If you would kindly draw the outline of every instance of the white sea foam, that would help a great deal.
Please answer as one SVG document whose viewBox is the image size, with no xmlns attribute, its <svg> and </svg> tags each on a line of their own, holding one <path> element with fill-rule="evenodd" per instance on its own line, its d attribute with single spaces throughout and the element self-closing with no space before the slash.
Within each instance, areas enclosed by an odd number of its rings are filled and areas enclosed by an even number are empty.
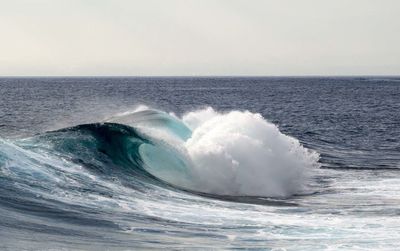
<svg viewBox="0 0 400 251">
<path fill-rule="evenodd" d="M 192 161 L 194 174 L 198 179 L 195 185 L 198 190 L 210 193 L 228 195 L 273 196 L 287 196 L 302 191 L 310 170 L 318 165 L 318 154 L 303 147 L 297 139 L 288 136 L 280 132 L 277 126 L 267 121 L 259 114 L 246 111 L 232 111 L 228 113 L 219 113 L 210 108 L 198 111 L 191 112 L 183 116 L 183 120 L 193 131 L 192 137 L 184 143 Z"/>
</svg>

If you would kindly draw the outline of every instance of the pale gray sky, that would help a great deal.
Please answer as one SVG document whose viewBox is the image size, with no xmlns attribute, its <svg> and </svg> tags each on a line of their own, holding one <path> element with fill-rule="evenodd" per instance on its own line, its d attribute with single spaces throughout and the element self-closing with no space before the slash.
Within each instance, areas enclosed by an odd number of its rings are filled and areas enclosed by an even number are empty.
<svg viewBox="0 0 400 251">
<path fill-rule="evenodd" d="M 64 76 L 79 75 L 276 75 L 400 75 L 400 0 L 141 0 L 0 0 L 0 76 L 60 75 Z"/>
</svg>

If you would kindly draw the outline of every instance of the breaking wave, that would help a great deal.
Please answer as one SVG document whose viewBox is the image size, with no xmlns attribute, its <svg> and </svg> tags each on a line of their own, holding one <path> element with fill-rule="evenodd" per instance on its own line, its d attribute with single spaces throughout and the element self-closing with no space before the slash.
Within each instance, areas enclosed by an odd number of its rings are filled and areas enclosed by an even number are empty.
<svg viewBox="0 0 400 251">
<path fill-rule="evenodd" d="M 25 184 L 30 179 L 33 183 L 39 177 L 42 182 L 46 180 L 56 180 L 70 176 L 73 169 L 66 170 L 69 165 L 79 164 L 92 172 L 86 176 L 93 180 L 92 174 L 128 175 L 135 178 L 137 182 L 147 183 L 211 195 L 240 196 L 283 197 L 306 192 L 310 174 L 318 164 L 319 155 L 315 152 L 307 149 L 300 144 L 298 140 L 280 132 L 277 126 L 264 119 L 261 115 L 247 111 L 234 111 L 221 113 L 209 108 L 190 112 L 179 118 L 173 114 L 148 108 L 143 106 L 132 112 L 117 115 L 100 123 L 87 124 L 45 133 L 31 138 L 12 143 L 7 141 L 0 142 L 0 162 L 4 173 L 10 173 L 10 169 L 29 165 L 32 171 L 28 173 L 28 168 L 20 168 L 18 174 Z M 56 174 L 61 171 L 71 173 L 61 176 Z M 81 177 L 79 182 L 84 182 Z"/>
</svg>

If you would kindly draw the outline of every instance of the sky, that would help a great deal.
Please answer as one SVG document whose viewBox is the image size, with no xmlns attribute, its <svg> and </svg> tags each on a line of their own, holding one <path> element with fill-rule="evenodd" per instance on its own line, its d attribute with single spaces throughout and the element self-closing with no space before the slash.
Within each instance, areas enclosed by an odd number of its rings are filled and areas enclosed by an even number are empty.
<svg viewBox="0 0 400 251">
<path fill-rule="evenodd" d="M 400 75 L 400 0 L 394 0 L 115 0 L 0 0 L 0 76 L 229 76 L 243 76 L 360 75 Z"/>
</svg>

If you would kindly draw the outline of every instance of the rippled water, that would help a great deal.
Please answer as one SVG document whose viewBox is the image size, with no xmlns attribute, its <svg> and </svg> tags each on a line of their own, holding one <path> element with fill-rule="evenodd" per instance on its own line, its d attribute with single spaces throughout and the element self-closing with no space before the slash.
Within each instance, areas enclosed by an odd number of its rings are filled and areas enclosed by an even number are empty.
<svg viewBox="0 0 400 251">
<path fill-rule="evenodd" d="M 185 249 L 222 249 L 239 248 L 305 250 L 396 250 L 400 244 L 400 78 L 365 77 L 361 78 L 20 78 L 0 78 L 0 249 L 82 249 L 86 250 L 150 248 Z"/>
</svg>

